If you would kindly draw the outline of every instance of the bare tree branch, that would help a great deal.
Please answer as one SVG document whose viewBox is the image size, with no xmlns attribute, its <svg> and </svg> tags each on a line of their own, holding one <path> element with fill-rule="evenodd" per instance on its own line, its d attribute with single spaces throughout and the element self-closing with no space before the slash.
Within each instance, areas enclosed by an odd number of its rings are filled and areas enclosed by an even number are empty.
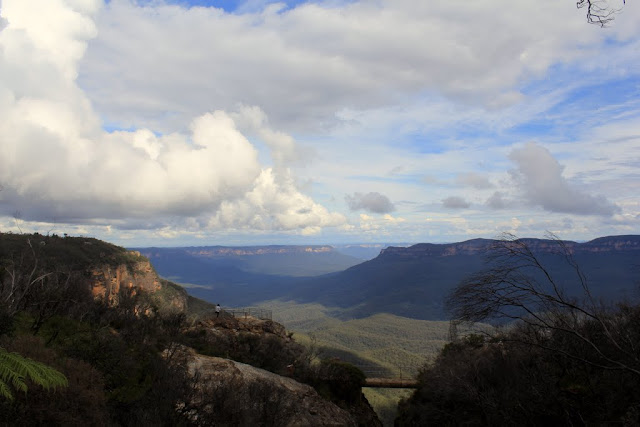
<svg viewBox="0 0 640 427">
<path fill-rule="evenodd" d="M 592 24 L 599 25 L 600 27 L 604 27 L 609 23 L 615 19 L 615 15 L 622 9 L 613 8 L 609 6 L 608 1 L 604 0 L 578 0 L 576 4 L 578 9 L 587 8 L 587 21 Z M 623 0 L 623 4 L 626 4 L 626 0 Z"/>
</svg>

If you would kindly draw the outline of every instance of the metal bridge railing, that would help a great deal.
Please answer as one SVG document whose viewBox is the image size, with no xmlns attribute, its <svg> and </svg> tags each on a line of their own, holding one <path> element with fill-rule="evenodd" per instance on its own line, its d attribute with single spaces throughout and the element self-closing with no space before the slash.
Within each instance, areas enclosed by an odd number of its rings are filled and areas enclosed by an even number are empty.
<svg viewBox="0 0 640 427">
<path fill-rule="evenodd" d="M 263 320 L 272 320 L 272 310 L 265 309 L 253 307 L 248 307 L 244 308 L 223 308 L 222 312 L 237 318 L 243 318 L 252 317 L 257 318 Z"/>
<path fill-rule="evenodd" d="M 394 366 L 393 368 L 389 368 L 373 365 L 360 365 L 356 364 L 355 366 L 359 368 L 363 372 L 367 378 L 403 379 L 414 379 L 419 371 L 419 366 Z"/>
</svg>

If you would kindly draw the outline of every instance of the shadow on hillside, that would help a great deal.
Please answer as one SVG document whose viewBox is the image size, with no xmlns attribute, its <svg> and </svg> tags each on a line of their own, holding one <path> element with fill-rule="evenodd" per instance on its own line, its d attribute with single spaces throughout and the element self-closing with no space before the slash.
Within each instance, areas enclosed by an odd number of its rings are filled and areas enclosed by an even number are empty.
<svg viewBox="0 0 640 427">
<path fill-rule="evenodd" d="M 336 358 L 344 362 L 350 363 L 363 371 L 368 378 L 370 373 L 375 372 L 375 375 L 383 377 L 388 376 L 392 376 L 393 372 L 388 368 L 382 365 L 376 363 L 368 359 L 362 358 L 355 354 L 348 351 L 333 348 L 325 346 L 320 346 L 319 351 L 320 357 L 324 359 L 329 358 Z"/>
</svg>

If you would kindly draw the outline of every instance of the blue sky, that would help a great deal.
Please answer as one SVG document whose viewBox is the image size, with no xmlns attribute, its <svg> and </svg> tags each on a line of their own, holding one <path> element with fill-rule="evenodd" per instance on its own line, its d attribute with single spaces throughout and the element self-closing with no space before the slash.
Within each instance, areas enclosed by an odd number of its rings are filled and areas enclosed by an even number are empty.
<svg viewBox="0 0 640 427">
<path fill-rule="evenodd" d="M 640 231 L 640 7 L 627 3 L 607 29 L 586 23 L 585 12 L 570 1 L 415 2 L 407 0 L 355 1 L 291 1 L 3 0 L 0 15 L 0 231 L 92 235 L 124 246 L 376 242 L 448 242 L 510 233 L 539 238 L 550 232 L 574 241 Z"/>
<path fill-rule="evenodd" d="M 262 9 L 267 5 L 275 3 L 279 3 L 285 5 L 285 9 L 294 8 L 298 5 L 306 2 L 304 1 L 291 0 L 279 1 L 272 1 L 262 0 L 250 1 L 212 0 L 176 0 L 168 2 L 169 3 L 179 5 L 186 7 L 213 7 L 222 9 L 230 13 L 238 12 L 242 13 L 248 10 L 258 10 Z"/>
</svg>

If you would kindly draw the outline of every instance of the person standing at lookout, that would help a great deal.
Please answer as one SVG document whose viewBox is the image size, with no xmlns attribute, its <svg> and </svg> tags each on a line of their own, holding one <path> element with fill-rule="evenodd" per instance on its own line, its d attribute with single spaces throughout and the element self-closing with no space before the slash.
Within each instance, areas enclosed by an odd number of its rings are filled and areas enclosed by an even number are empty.
<svg viewBox="0 0 640 427">
<path fill-rule="evenodd" d="M 215 308 L 216 317 L 219 317 L 221 311 L 221 307 L 219 303 L 218 303 Z"/>
</svg>

